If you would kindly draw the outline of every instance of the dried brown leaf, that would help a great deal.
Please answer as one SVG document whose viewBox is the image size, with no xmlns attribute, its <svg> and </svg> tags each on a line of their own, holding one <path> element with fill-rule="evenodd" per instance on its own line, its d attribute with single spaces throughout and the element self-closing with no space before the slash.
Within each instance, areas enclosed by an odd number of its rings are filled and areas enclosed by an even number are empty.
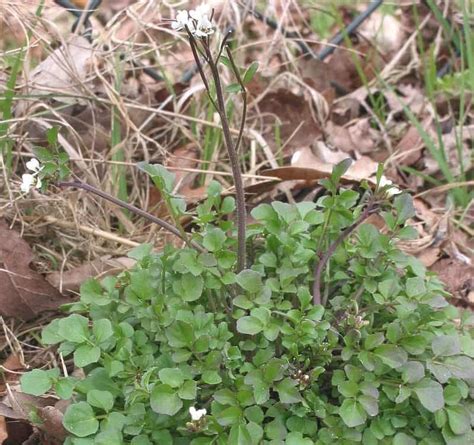
<svg viewBox="0 0 474 445">
<path fill-rule="evenodd" d="M 33 258 L 32 250 L 16 231 L 10 230 L 5 222 L 0 220 L 0 315 L 10 316 L 26 320 L 30 320 L 45 311 L 57 309 L 62 304 L 69 303 L 69 299 L 65 298 L 38 273 L 32 269 L 31 265 Z"/>
<path fill-rule="evenodd" d="M 281 88 L 276 91 L 269 92 L 258 104 L 260 113 L 262 113 L 264 122 L 268 127 L 267 136 L 268 141 L 274 141 L 275 127 L 277 124 L 280 128 L 280 135 L 282 143 L 285 144 L 285 153 L 292 153 L 295 148 L 308 145 L 319 138 L 322 134 L 320 124 L 316 121 L 311 109 L 311 105 L 305 97 Z"/>
<path fill-rule="evenodd" d="M 0 417 L 0 444 L 3 444 L 4 442 L 8 437 L 7 427 L 5 417 L 1 416 Z"/>
<path fill-rule="evenodd" d="M 474 266 L 463 263 L 452 258 L 444 258 L 435 263 L 431 268 L 432 271 L 437 273 L 440 279 L 445 283 L 447 290 L 455 296 L 459 298 L 467 300 L 468 296 L 474 289 Z"/>
<path fill-rule="evenodd" d="M 25 80 L 24 93 L 31 95 L 53 95 L 54 100 L 60 102 L 73 104 L 78 102 L 77 98 L 72 96 L 83 96 L 84 90 L 84 83 L 90 70 L 93 57 L 93 51 L 91 43 L 85 38 L 81 36 L 73 36 L 67 43 L 54 51 L 32 71 L 28 78 Z M 17 105 L 16 114 L 22 115 L 33 102 L 24 100 Z"/>
<path fill-rule="evenodd" d="M 75 292 L 79 290 L 81 284 L 89 278 L 97 277 L 99 276 L 103 277 L 111 274 L 115 274 L 132 267 L 136 263 L 133 259 L 126 257 L 122 257 L 114 258 L 109 255 L 92 261 L 64 272 L 53 272 L 47 276 L 47 281 L 56 288 L 61 288 L 64 293 L 64 291 Z"/>
</svg>

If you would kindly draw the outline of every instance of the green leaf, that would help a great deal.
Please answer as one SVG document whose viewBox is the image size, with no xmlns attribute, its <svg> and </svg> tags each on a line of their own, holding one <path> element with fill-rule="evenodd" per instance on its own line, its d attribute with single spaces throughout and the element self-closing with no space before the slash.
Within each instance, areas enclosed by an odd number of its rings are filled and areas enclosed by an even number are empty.
<svg viewBox="0 0 474 445">
<path fill-rule="evenodd" d="M 382 332 L 378 332 L 380 333 L 369 334 L 365 340 L 364 345 L 365 349 L 371 350 L 379 346 L 384 342 L 385 338 L 384 334 Z"/>
<path fill-rule="evenodd" d="M 57 380 L 54 385 L 54 389 L 56 393 L 61 399 L 65 400 L 70 399 L 73 393 L 76 383 L 76 379 L 71 377 L 64 377 Z"/>
<path fill-rule="evenodd" d="M 425 373 L 425 369 L 422 363 L 414 361 L 409 361 L 403 366 L 402 371 L 402 380 L 406 383 L 416 383 L 424 377 Z"/>
<path fill-rule="evenodd" d="M 39 396 L 44 394 L 50 390 L 53 384 L 52 376 L 50 371 L 35 369 L 30 372 L 23 374 L 20 379 L 21 386 L 23 393 Z"/>
<path fill-rule="evenodd" d="M 90 435 L 96 433 L 99 427 L 99 423 L 94 414 L 92 407 L 86 402 L 83 401 L 70 405 L 67 409 L 64 415 L 63 424 L 66 430 L 78 437 L 85 437 Z"/>
<path fill-rule="evenodd" d="M 406 292 L 409 297 L 416 297 L 421 295 L 425 293 L 426 292 L 426 288 L 424 279 L 421 277 L 411 277 L 413 278 L 408 278 L 406 282 Z"/>
<path fill-rule="evenodd" d="M 232 391 L 229 389 L 222 389 L 220 390 L 215 392 L 213 395 L 214 400 L 223 405 L 231 405 L 233 406 L 237 404 L 236 394 Z"/>
<path fill-rule="evenodd" d="M 412 336 L 406 337 L 400 340 L 401 345 L 409 354 L 416 355 L 420 355 L 426 350 L 428 342 L 424 336 L 420 335 L 414 335 Z"/>
<path fill-rule="evenodd" d="M 161 383 L 168 385 L 173 388 L 177 388 L 181 386 L 184 382 L 184 376 L 180 368 L 164 368 L 159 371 L 158 375 L 160 379 Z"/>
<path fill-rule="evenodd" d="M 394 437 L 393 441 L 393 445 L 416 445 L 417 441 L 412 437 L 408 435 L 403 432 L 398 432 Z"/>
<path fill-rule="evenodd" d="M 137 162 L 137 167 L 141 170 L 147 173 L 152 179 L 156 187 L 161 191 L 165 191 L 169 193 L 172 193 L 174 186 L 175 179 L 175 175 L 168 170 L 162 165 L 158 164 L 150 164 L 146 162 Z"/>
<path fill-rule="evenodd" d="M 441 335 L 434 338 L 432 342 L 432 347 L 433 353 L 437 356 L 448 356 L 459 355 L 461 352 L 461 347 L 460 340 L 458 335 Z"/>
<path fill-rule="evenodd" d="M 80 288 L 81 301 L 87 304 L 99 304 L 103 303 L 107 304 L 109 300 L 104 294 L 104 291 L 100 284 L 97 280 L 93 279 L 89 279 L 83 283 Z"/>
<path fill-rule="evenodd" d="M 113 334 L 113 329 L 110 320 L 104 318 L 104 319 L 95 320 L 93 323 L 92 331 L 95 337 L 97 343 L 99 344 L 110 338 Z"/>
<path fill-rule="evenodd" d="M 357 400 L 362 406 L 368 415 L 372 417 L 377 416 L 379 412 L 378 400 L 374 397 L 367 395 L 362 395 L 358 397 L 357 396 Z"/>
<path fill-rule="evenodd" d="M 260 291 L 263 286 L 262 281 L 262 275 L 258 272 L 248 269 L 243 269 L 236 277 L 237 283 L 245 290 L 252 293 L 256 293 Z"/>
<path fill-rule="evenodd" d="M 394 200 L 394 206 L 397 212 L 397 220 L 398 224 L 403 224 L 408 219 L 416 215 L 415 210 L 411 196 L 406 193 L 402 193 L 404 194 L 397 195 Z"/>
<path fill-rule="evenodd" d="M 197 383 L 193 380 L 188 380 L 184 382 L 184 383 L 178 390 L 178 395 L 181 399 L 188 400 L 192 400 L 196 399 L 197 389 Z"/>
<path fill-rule="evenodd" d="M 74 355 L 74 362 L 77 367 L 81 368 L 98 361 L 100 357 L 101 352 L 100 347 L 87 344 L 83 344 L 85 345 L 80 346 L 75 350 Z"/>
<path fill-rule="evenodd" d="M 149 257 L 152 252 L 153 248 L 153 244 L 149 243 L 145 243 L 135 247 L 131 250 L 129 251 L 127 255 L 128 257 L 137 260 L 135 261 L 140 261 L 148 257 Z"/>
<path fill-rule="evenodd" d="M 175 389 L 174 389 L 168 385 L 162 384 L 155 384 L 150 396 L 150 405 L 153 411 L 157 413 L 171 416 L 175 415 L 182 407 L 183 403 L 179 397 Z"/>
<path fill-rule="evenodd" d="M 268 204 L 260 204 L 251 211 L 251 216 L 257 220 L 265 221 L 270 220 L 274 220 L 277 216 L 277 215 L 274 209 Z"/>
<path fill-rule="evenodd" d="M 109 430 L 102 431 L 94 437 L 94 445 L 101 445 L 122 444 L 123 442 L 123 438 L 121 432 L 113 429 Z"/>
<path fill-rule="evenodd" d="M 189 273 L 182 276 L 181 280 L 182 286 L 184 292 L 182 296 L 184 300 L 190 302 L 198 300 L 201 296 L 203 291 L 204 285 L 204 279 L 200 276 L 194 276 L 193 274 Z"/>
<path fill-rule="evenodd" d="M 243 77 L 243 83 L 246 84 L 250 82 L 253 78 L 257 71 L 259 67 L 259 63 L 256 61 L 254 61 L 247 69 Z"/>
<path fill-rule="evenodd" d="M 239 83 L 234 83 L 226 86 L 225 91 L 228 93 L 237 93 L 241 91 L 242 89 L 242 88 Z"/>
<path fill-rule="evenodd" d="M 354 161 L 350 158 L 346 158 L 334 166 L 333 170 L 331 174 L 331 180 L 334 185 L 337 186 L 341 178 L 347 171 L 350 167 Z"/>
<path fill-rule="evenodd" d="M 245 316 L 237 319 L 237 331 L 240 333 L 250 335 L 255 335 L 261 332 L 264 328 L 262 323 L 258 318 L 251 316 Z"/>
<path fill-rule="evenodd" d="M 356 382 L 348 381 L 342 381 L 337 387 L 339 392 L 345 397 L 355 397 L 359 392 L 359 386 Z"/>
<path fill-rule="evenodd" d="M 205 371 L 202 375 L 202 378 L 203 382 L 207 384 L 214 385 L 218 384 L 222 382 L 222 379 L 218 372 L 214 370 L 207 370 L 209 371 Z"/>
<path fill-rule="evenodd" d="M 407 362 L 408 358 L 406 351 L 396 345 L 386 344 L 378 347 L 374 350 L 374 354 L 380 358 L 386 365 L 392 368 L 397 368 L 403 366 Z"/>
<path fill-rule="evenodd" d="M 51 345 L 59 343 L 65 339 L 59 333 L 59 323 L 60 319 L 54 319 L 51 323 L 42 330 L 41 342 L 45 345 Z"/>
<path fill-rule="evenodd" d="M 191 347 L 193 343 L 194 339 L 194 335 L 192 326 L 188 323 L 178 320 L 171 325 L 165 332 L 170 346 L 174 348 Z"/>
<path fill-rule="evenodd" d="M 113 408 L 114 404 L 114 399 L 113 395 L 109 392 L 95 389 L 93 389 L 87 392 L 87 401 L 89 405 L 99 408 L 107 412 Z"/>
<path fill-rule="evenodd" d="M 360 403 L 353 399 L 345 399 L 340 408 L 339 409 L 339 414 L 346 425 L 351 428 L 356 427 L 365 423 L 367 418 L 367 414 Z"/>
<path fill-rule="evenodd" d="M 224 231 L 218 228 L 209 228 L 206 232 L 203 238 L 203 246 L 212 253 L 221 249 L 222 249 L 226 239 L 226 235 Z"/>
<path fill-rule="evenodd" d="M 417 230 L 414 227 L 410 226 L 405 226 L 397 233 L 397 237 L 401 240 L 413 240 L 418 238 L 419 234 Z"/>
<path fill-rule="evenodd" d="M 469 413 L 465 407 L 459 405 L 457 406 L 451 406 L 446 408 L 446 411 L 448 418 L 449 425 L 454 434 L 459 435 L 464 434 L 471 430 L 471 418 Z"/>
<path fill-rule="evenodd" d="M 430 412 L 434 412 L 444 407 L 444 398 L 443 389 L 442 385 L 437 382 L 430 379 L 423 379 L 412 388 L 423 406 Z"/>
<path fill-rule="evenodd" d="M 279 382 L 275 387 L 276 391 L 278 392 L 281 403 L 285 403 L 289 404 L 301 402 L 302 398 L 300 393 L 297 387 L 297 382 L 291 379 L 287 378 Z"/>
<path fill-rule="evenodd" d="M 89 334 L 88 325 L 89 321 L 87 318 L 77 314 L 73 314 L 65 318 L 60 319 L 58 324 L 59 328 L 59 334 L 66 340 L 75 343 L 82 343 L 89 338 Z"/>
<path fill-rule="evenodd" d="M 242 411 L 239 407 L 231 406 L 221 411 L 216 413 L 215 416 L 217 421 L 221 426 L 225 426 L 234 425 L 238 423 L 242 415 Z"/>
<path fill-rule="evenodd" d="M 254 445 L 252 440 L 249 432 L 246 425 L 241 423 L 233 425 L 230 431 L 228 442 L 228 445 Z"/>
<path fill-rule="evenodd" d="M 287 436 L 285 442 L 286 445 L 314 445 L 314 443 L 311 439 L 307 438 L 304 438 L 302 433 L 300 432 L 290 432 Z"/>
</svg>

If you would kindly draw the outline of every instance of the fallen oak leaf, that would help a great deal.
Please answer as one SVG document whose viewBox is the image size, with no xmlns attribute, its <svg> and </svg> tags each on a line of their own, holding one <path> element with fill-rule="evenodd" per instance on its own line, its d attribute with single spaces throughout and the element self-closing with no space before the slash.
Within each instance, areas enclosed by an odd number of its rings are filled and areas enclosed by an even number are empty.
<svg viewBox="0 0 474 445">
<path fill-rule="evenodd" d="M 292 158 L 292 165 L 290 166 L 266 170 L 260 173 L 263 176 L 272 176 L 284 181 L 294 180 L 315 181 L 329 177 L 335 164 L 343 159 L 349 157 L 345 153 L 334 151 L 333 155 L 324 157 L 334 162 L 327 162 L 318 158 L 308 146 L 296 151 Z M 367 157 L 362 156 L 353 163 L 342 177 L 340 182 L 348 184 L 357 184 L 364 180 L 368 180 L 370 183 L 375 184 L 375 178 L 372 178 L 376 172 L 378 164 Z M 319 146 L 319 153 L 321 153 L 321 146 Z"/>
<path fill-rule="evenodd" d="M 53 286 L 63 291 L 73 292 L 77 292 L 83 282 L 90 278 L 94 278 L 98 276 L 103 277 L 112 274 L 116 274 L 126 269 L 132 268 L 136 261 L 127 257 L 120 257 L 114 258 L 109 255 L 107 255 L 64 272 L 54 272 L 48 275 L 46 279 Z"/>
<path fill-rule="evenodd" d="M 8 437 L 7 427 L 5 418 L 4 416 L 0 416 L 0 444 L 3 444 Z"/>
<path fill-rule="evenodd" d="M 8 228 L 7 224 L 0 220 L 0 315 L 14 317 L 27 321 L 46 311 L 57 309 L 60 305 L 70 302 L 69 298 L 64 297 L 39 274 L 31 268 L 33 253 L 27 242 L 23 240 L 17 232 Z"/>
</svg>

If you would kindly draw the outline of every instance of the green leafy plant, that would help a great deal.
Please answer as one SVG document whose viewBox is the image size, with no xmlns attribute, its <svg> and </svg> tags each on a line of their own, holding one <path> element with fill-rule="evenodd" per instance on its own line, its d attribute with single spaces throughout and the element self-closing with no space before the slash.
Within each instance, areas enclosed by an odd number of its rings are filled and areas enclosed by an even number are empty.
<svg viewBox="0 0 474 445">
<path fill-rule="evenodd" d="M 204 252 L 190 247 L 179 249 L 168 246 L 160 253 L 153 253 L 150 245 L 142 245 L 129 253 L 138 262 L 134 269 L 101 281 L 89 280 L 82 285 L 80 301 L 69 306 L 70 316 L 55 320 L 41 333 L 44 345 L 58 345 L 58 352 L 84 370 L 85 378 L 61 376 L 58 370 L 35 370 L 22 377 L 23 391 L 37 395 L 53 390 L 61 399 L 73 399 L 64 416 L 64 426 L 70 433 L 67 444 L 263 444 L 267 443 L 308 444 L 468 444 L 474 439 L 471 426 L 474 341 L 472 337 L 473 317 L 459 312 L 447 303 L 441 283 L 414 258 L 403 254 L 396 246 L 397 240 L 413 237 L 413 230 L 403 225 L 414 213 L 409 195 L 398 195 L 391 205 L 385 198 L 387 188 L 354 190 L 342 188 L 337 184 L 345 165 L 340 165 L 325 184 L 330 191 L 316 202 L 303 202 L 293 205 L 280 202 L 259 205 L 251 213 L 256 222 L 247 227 L 247 242 L 251 247 L 251 268 L 235 273 L 235 226 L 228 218 L 236 206 L 233 197 L 222 197 L 219 184 L 210 183 L 208 197 L 195 210 L 193 241 L 204 247 Z M 389 230 L 382 234 L 371 224 L 361 223 L 336 246 L 320 278 L 325 305 L 313 303 L 312 287 L 318 246 L 322 253 L 349 227 L 353 227 L 368 206 L 377 206 Z M 162 189 L 172 184 L 173 175 L 159 166 L 143 166 Z M 193 421 L 189 409 L 206 409 L 206 414 Z"/>
<path fill-rule="evenodd" d="M 448 303 L 441 282 L 418 261 L 399 250 L 397 243 L 417 236 L 406 221 L 414 215 L 412 200 L 385 181 L 379 168 L 375 187 L 363 182 L 358 189 L 342 187 L 340 181 L 350 164 L 347 160 L 337 165 L 330 177 L 320 182 L 327 191 L 314 202 L 260 204 L 251 211 L 254 222 L 247 224 L 243 190 L 236 186 L 236 198 L 224 196 L 218 182 L 210 182 L 206 198 L 190 213 L 184 200 L 174 193 L 174 175 L 159 165 L 139 164 L 160 191 L 174 226 L 80 181 L 59 184 L 81 188 L 121 206 L 165 228 L 183 240 L 183 248 L 167 246 L 158 254 L 147 243 L 129 252 L 137 266 L 114 277 L 86 281 L 81 287 L 80 300 L 67 306 L 68 316 L 53 320 L 42 332 L 42 344 L 56 348 L 66 362 L 64 369 L 83 368 L 83 378 L 64 375 L 57 369 L 32 371 L 21 377 L 23 391 L 36 396 L 51 392 L 70 403 L 64 414 L 63 425 L 69 433 L 66 445 L 119 444 L 144 445 L 323 445 L 327 444 L 400 445 L 473 444 L 474 316 L 460 312 Z M 239 83 L 229 91 L 241 91 L 245 102 L 245 83 L 257 70 L 254 64 L 241 76 L 224 41 L 217 58 L 210 53 L 209 39 L 213 26 L 202 11 L 190 16 L 182 11 L 174 28 L 186 30 L 211 102 L 219 112 L 236 184 L 241 181 L 237 153 L 243 132 L 244 118 L 235 143 L 230 134 L 217 60 L 231 67 Z M 380 214 L 387 228 L 382 232 L 367 221 L 374 212 Z M 210 88 L 199 55 L 208 63 L 215 86 Z M 184 215 L 192 217 L 192 233 L 186 232 L 179 222 Z"/>
</svg>

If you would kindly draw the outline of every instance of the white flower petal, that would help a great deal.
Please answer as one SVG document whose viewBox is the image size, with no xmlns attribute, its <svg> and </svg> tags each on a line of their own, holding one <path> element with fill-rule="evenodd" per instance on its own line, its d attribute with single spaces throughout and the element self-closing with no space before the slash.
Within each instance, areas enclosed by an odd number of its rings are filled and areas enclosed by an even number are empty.
<svg viewBox="0 0 474 445">
<path fill-rule="evenodd" d="M 22 182 L 20 188 L 22 192 L 27 193 L 29 192 L 35 182 L 35 178 L 33 175 L 29 174 L 23 174 L 22 177 Z"/>
<path fill-rule="evenodd" d="M 40 165 L 39 161 L 35 158 L 31 158 L 26 164 L 27 169 L 31 171 L 36 172 L 40 170 Z"/>
<path fill-rule="evenodd" d="M 40 189 L 42 185 L 42 182 L 40 178 L 36 178 L 36 183 L 35 187 L 36 189 Z"/>
<path fill-rule="evenodd" d="M 202 417 L 206 415 L 207 413 L 206 409 L 202 409 L 196 410 L 195 407 L 190 407 L 189 410 L 189 412 L 193 421 L 199 421 Z"/>
</svg>

